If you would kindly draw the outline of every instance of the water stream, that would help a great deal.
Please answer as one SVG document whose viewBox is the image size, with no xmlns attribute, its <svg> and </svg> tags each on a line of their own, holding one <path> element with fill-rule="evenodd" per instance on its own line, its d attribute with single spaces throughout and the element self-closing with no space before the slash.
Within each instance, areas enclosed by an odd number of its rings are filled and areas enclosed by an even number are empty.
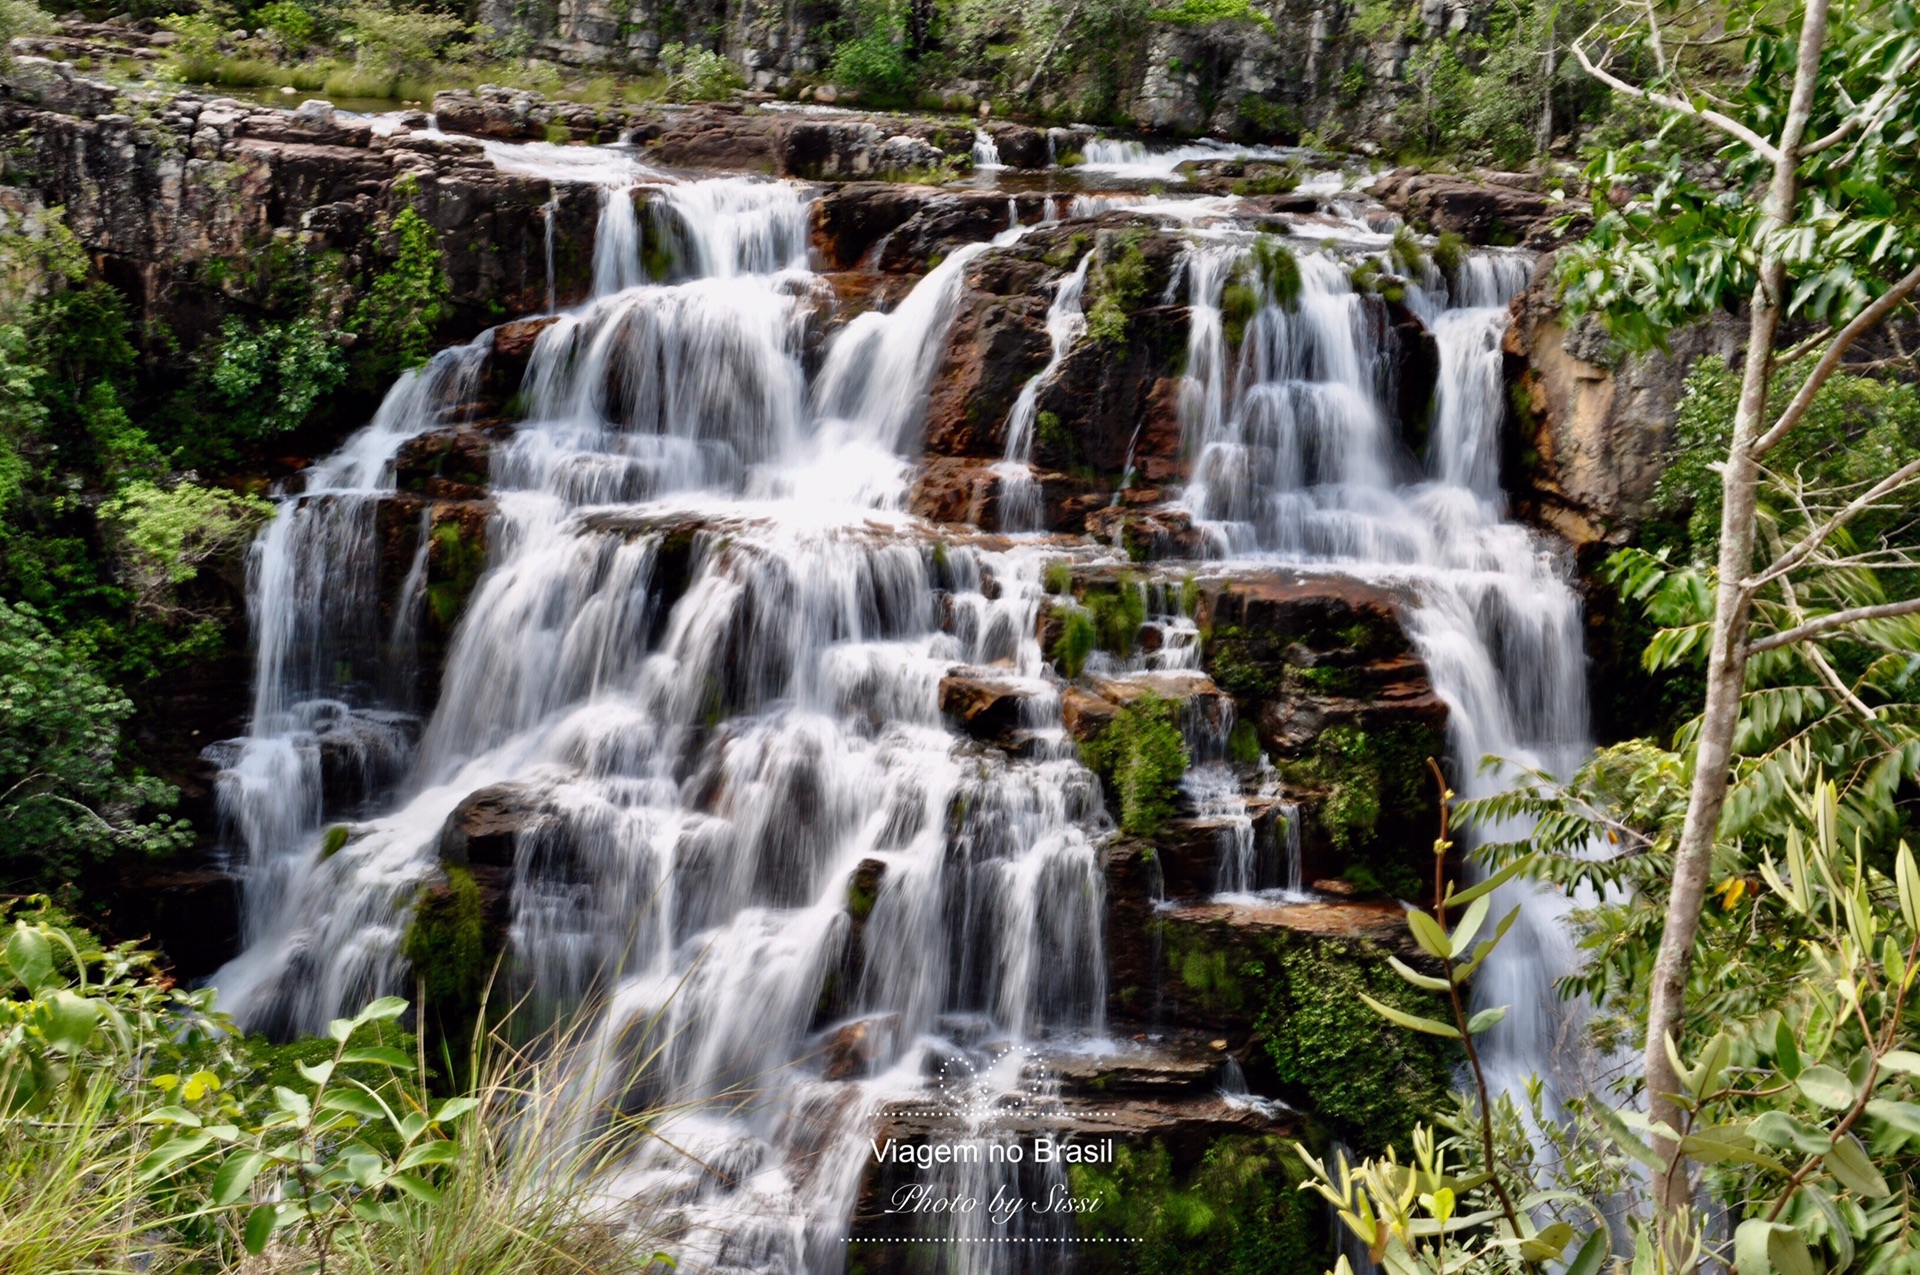
<svg viewBox="0 0 1920 1275">
<path fill-rule="evenodd" d="M 650 1141 L 598 1192 L 609 1201 L 654 1200 L 678 1221 L 682 1264 L 719 1271 L 836 1272 L 876 1113 L 919 1095 L 942 1067 L 976 1067 L 991 1090 L 1023 1046 L 1103 1048 L 1107 978 L 1102 793 L 1061 724 L 1060 691 L 1035 634 L 1050 547 L 1039 539 L 949 544 L 904 511 L 931 376 L 969 264 L 994 244 L 955 249 L 888 312 L 864 312 L 838 331 L 809 375 L 806 317 L 824 282 L 807 268 L 807 192 L 791 184 L 728 178 L 670 184 L 634 165 L 565 159 L 603 189 L 590 297 L 540 332 L 520 395 L 527 417 L 493 453 L 487 565 L 449 645 L 437 704 L 424 722 L 390 689 L 413 644 L 379 628 L 377 516 L 401 447 L 470 400 L 490 339 L 445 352 L 398 382 L 372 423 L 302 477 L 255 548 L 250 593 L 260 664 L 250 736 L 221 745 L 220 804 L 245 885 L 247 950 L 216 976 L 224 1004 L 252 1029 L 306 1032 L 403 981 L 399 944 L 415 892 L 438 872 L 442 827 L 473 794 L 491 792 L 526 814 L 511 863 L 509 978 L 537 1016 L 583 1012 L 610 1100 L 680 1104 L 669 1145 Z M 1185 265 L 1193 317 L 1185 417 L 1196 468 L 1184 498 L 1221 558 L 1310 560 L 1405 589 L 1414 639 L 1449 707 L 1463 791 L 1485 752 L 1563 767 L 1586 746 L 1577 605 L 1559 558 L 1503 515 L 1497 482 L 1498 332 L 1527 263 L 1508 253 L 1475 256 L 1455 281 L 1428 277 L 1407 304 L 1429 317 L 1443 354 L 1434 443 L 1423 467 L 1395 439 L 1385 416 L 1387 351 L 1337 252 L 1304 252 L 1298 306 L 1264 297 L 1237 352 L 1223 338 L 1221 288 L 1248 251 L 1244 240 L 1197 237 Z M 1259 861 L 1245 795 L 1221 760 L 1230 719 L 1200 725 L 1189 798 L 1222 828 L 1219 888 L 1302 890 L 1294 808 L 1281 804 L 1276 862 Z M 1494 1041 L 1505 1084 L 1542 1065 L 1534 1042 L 1550 1039 L 1553 908 L 1534 906 L 1479 994 L 1517 1007 Z M 940 713 L 940 679 L 960 668 L 1021 690 L 1023 747 L 984 749 L 952 733 Z M 1058 285 L 1048 323 L 1054 358 L 1016 406 L 1004 465 L 1027 468 L 1035 392 L 1080 333 L 1088 257 Z M 1161 671 L 1193 667 L 1199 635 L 1165 606 Z M 1013 1271 L 1017 1247 L 980 1246 L 955 1269 Z M 616 1065 L 644 1034 L 661 1053 L 638 1079 Z M 535 149 L 489 144 L 499 161 L 540 169 Z M 419 589 L 424 556 L 403 586 L 402 620 Z M 329 776 L 360 766 L 347 801 Z M 320 848 L 332 824 L 349 830 L 330 855 Z"/>
</svg>

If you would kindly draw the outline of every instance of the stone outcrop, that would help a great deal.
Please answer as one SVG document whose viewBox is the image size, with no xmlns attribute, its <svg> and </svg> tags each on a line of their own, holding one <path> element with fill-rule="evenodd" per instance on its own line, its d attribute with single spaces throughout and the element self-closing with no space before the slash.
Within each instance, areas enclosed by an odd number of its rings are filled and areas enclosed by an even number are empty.
<svg viewBox="0 0 1920 1275">
<path fill-rule="evenodd" d="M 1561 237 L 1551 223 L 1567 211 L 1566 207 L 1528 186 L 1536 179 L 1520 174 L 1486 173 L 1476 179 L 1403 168 L 1380 178 L 1369 191 L 1388 208 L 1403 215 L 1418 228 L 1435 233 L 1455 233 L 1472 244 L 1547 246 Z"/>
<path fill-rule="evenodd" d="M 1504 338 L 1508 375 L 1513 385 L 1517 428 L 1509 450 L 1507 483 L 1519 513 L 1559 534 L 1584 556 L 1626 543 L 1648 515 L 1654 490 L 1673 444 L 1673 426 L 1686 375 L 1696 359 L 1713 354 L 1737 364 L 1747 336 L 1743 319 L 1719 314 L 1670 334 L 1667 349 L 1630 353 L 1618 349 L 1596 319 L 1569 322 L 1554 301 L 1553 258 L 1542 258 L 1530 286 L 1514 303 L 1514 319 Z"/>
</svg>

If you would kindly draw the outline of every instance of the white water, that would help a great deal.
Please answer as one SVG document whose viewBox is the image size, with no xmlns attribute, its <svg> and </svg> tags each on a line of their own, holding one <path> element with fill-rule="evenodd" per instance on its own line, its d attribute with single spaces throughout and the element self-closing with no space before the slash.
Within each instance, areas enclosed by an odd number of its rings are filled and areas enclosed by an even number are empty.
<svg viewBox="0 0 1920 1275">
<path fill-rule="evenodd" d="M 1083 255 L 1075 270 L 1058 282 L 1045 324 L 1050 342 L 1050 357 L 1044 367 L 1024 384 L 1009 414 L 1003 460 L 993 470 L 998 485 L 1001 527 L 1012 532 L 1039 530 L 1042 516 L 1040 487 L 1034 477 L 1031 464 L 1038 394 L 1052 379 L 1087 325 L 1081 302 L 1094 254 L 1091 250 Z"/>
<path fill-rule="evenodd" d="M 734 179 L 633 189 L 654 179 L 628 160 L 554 160 L 525 148 L 504 163 L 585 171 L 605 191 L 590 298 L 541 333 L 523 389 L 529 417 L 494 454 L 489 563 L 454 636 L 432 719 L 413 720 L 382 687 L 409 678 L 400 641 L 380 647 L 377 518 L 398 449 L 470 395 L 486 338 L 402 379 L 369 427 L 305 476 L 257 547 L 251 594 L 261 663 L 251 736 L 223 747 L 222 805 L 246 881 L 247 951 L 217 976 L 224 1003 L 251 1027 L 308 1031 L 381 991 L 403 991 L 398 945 L 416 889 L 435 874 L 441 826 L 467 795 L 508 782 L 541 818 L 514 846 L 507 987 L 542 1015 L 588 1007 L 588 1074 L 609 1102 L 678 1104 L 662 1131 L 596 1192 L 604 1201 L 663 1201 L 682 1229 L 681 1264 L 736 1271 L 836 1271 L 875 1111 L 922 1093 L 928 1072 L 963 1064 L 996 1079 L 1021 1041 L 1098 1043 L 1104 1023 L 1102 799 L 1059 724 L 1059 694 L 1035 638 L 1044 550 L 938 546 L 903 512 L 934 358 L 980 244 L 955 250 L 889 313 L 863 313 L 837 334 L 811 377 L 802 353 L 809 299 L 822 283 L 806 269 L 806 200 L 794 186 Z M 1188 263 L 1195 313 L 1187 410 L 1197 470 L 1186 497 L 1222 555 L 1307 557 L 1412 589 L 1416 638 L 1452 708 L 1458 757 L 1496 751 L 1558 764 L 1581 747 L 1577 609 L 1553 558 L 1502 517 L 1483 461 L 1492 426 L 1475 412 L 1500 299 L 1521 264 L 1472 263 L 1496 282 L 1467 310 L 1426 295 L 1446 364 L 1436 478 L 1416 474 L 1381 418 L 1383 353 L 1333 258 L 1309 256 L 1299 313 L 1263 306 L 1237 356 L 1225 350 L 1216 301 L 1241 249 L 1208 240 Z M 1263 884 L 1244 793 L 1218 758 L 1230 721 L 1187 724 L 1198 758 L 1189 795 L 1220 824 L 1222 889 Z M 940 678 L 958 668 L 1021 687 L 1029 745 L 1015 758 L 958 741 L 938 711 Z M 1085 260 L 1054 296 L 1050 374 L 1075 340 Z M 1199 651 L 1191 622 L 1168 613 L 1152 670 L 1190 669 Z M 854 1023 L 866 1033 L 852 1066 L 828 1081 L 836 1031 Z M 1483 977 L 1501 1003 L 1537 990 L 1511 962 Z M 1539 957 L 1553 939 L 1551 917 L 1526 923 L 1509 943 Z M 863 871 L 880 883 L 856 934 L 848 883 Z M 1550 1024 L 1503 1029 L 1512 1070 Z M 1005 1270 L 1005 1249 L 958 1250 L 969 1270 Z M 352 820 L 349 843 L 322 860 L 322 827 Z M 662 1052 L 646 1077 L 626 1075 L 642 1039 Z M 361 769 L 344 796 L 325 780 L 343 757 Z M 1285 888 L 1300 891 L 1297 832 L 1282 869 Z M 401 619 L 418 588 L 419 557 L 400 588 Z"/>
<path fill-rule="evenodd" d="M 1380 302 L 1354 293 L 1346 273 L 1359 256 L 1316 251 L 1298 256 L 1303 287 L 1293 310 L 1264 296 L 1237 352 L 1227 347 L 1218 305 L 1223 288 L 1248 259 L 1245 244 L 1215 240 L 1196 245 L 1187 261 L 1193 316 L 1183 417 L 1196 461 L 1184 499 L 1223 557 L 1271 557 L 1320 564 L 1405 591 L 1411 636 L 1450 712 L 1451 785 L 1464 797 L 1499 791 L 1502 779 L 1479 768 L 1486 755 L 1566 774 L 1590 749 L 1579 605 L 1564 557 L 1532 532 L 1505 519 L 1498 481 L 1499 340 L 1507 322 L 1506 303 L 1526 282 L 1530 263 L 1518 254 L 1483 254 L 1469 259 L 1451 286 L 1435 272 L 1408 288 L 1408 307 L 1429 316 L 1440 350 L 1441 372 L 1428 458 L 1416 458 L 1398 441 L 1385 403 L 1390 355 L 1373 312 Z M 1518 1096 L 1527 1075 L 1543 1075 L 1552 1094 L 1565 1088 L 1585 1055 L 1562 1038 L 1566 1019 L 1552 982 L 1573 966 L 1562 895 L 1513 884 L 1498 893 L 1495 912 L 1526 902 L 1519 922 L 1475 982 L 1477 1002 L 1510 1007 L 1506 1020 L 1484 1039 L 1483 1054 L 1498 1088 Z"/>
</svg>

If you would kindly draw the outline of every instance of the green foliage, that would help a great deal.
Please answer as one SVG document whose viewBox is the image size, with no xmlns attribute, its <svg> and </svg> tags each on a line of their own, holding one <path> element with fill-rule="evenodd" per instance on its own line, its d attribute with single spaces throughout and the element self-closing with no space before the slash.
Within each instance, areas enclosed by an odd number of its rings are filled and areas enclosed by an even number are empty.
<svg viewBox="0 0 1920 1275">
<path fill-rule="evenodd" d="M 1451 279 L 1465 262 L 1469 254 L 1469 250 L 1462 236 L 1453 231 L 1446 231 L 1439 235 L 1430 255 L 1433 263 L 1444 274 Z"/>
<path fill-rule="evenodd" d="M 1226 749 L 1228 760 L 1236 765 L 1249 766 L 1259 764 L 1262 753 L 1258 731 L 1250 721 L 1242 719 L 1236 721 L 1229 735 Z"/>
<path fill-rule="evenodd" d="M 1098 632 L 1092 617 L 1086 610 L 1076 606 L 1065 611 L 1061 631 L 1049 653 L 1050 658 L 1068 679 L 1077 678 L 1083 670 L 1087 659 L 1099 646 Z"/>
<path fill-rule="evenodd" d="M 1152 20 L 1182 26 L 1198 26 L 1226 22 L 1244 22 L 1260 28 L 1270 35 L 1278 34 L 1273 20 L 1253 8 L 1248 0 L 1181 0 L 1177 5 L 1154 10 L 1148 15 Z"/>
<path fill-rule="evenodd" d="M 1070 592 L 1072 583 L 1072 563 L 1066 560 L 1056 560 L 1048 564 L 1043 575 L 1043 586 L 1048 595 L 1063 596 Z"/>
<path fill-rule="evenodd" d="M 1407 829 L 1420 826 L 1429 813 L 1430 781 L 1425 759 L 1441 754 L 1442 741 L 1430 731 L 1409 727 L 1370 731 L 1343 725 L 1323 731 L 1314 743 L 1314 753 L 1303 768 L 1308 780 L 1325 786 L 1327 793 L 1318 816 L 1333 845 L 1350 861 L 1345 874 L 1354 884 L 1403 898 L 1417 898 L 1426 885 L 1404 853 L 1404 844 L 1387 830 L 1404 836 Z"/>
<path fill-rule="evenodd" d="M 88 865 L 123 855 L 159 854 L 179 849 L 191 840 L 186 826 L 161 812 L 173 804 L 173 790 L 155 779 L 127 771 L 118 761 L 121 729 L 133 705 L 94 670 L 83 654 L 59 644 L 32 608 L 0 601 L 0 795 L 0 889 L 47 888 L 71 883 Z"/>
<path fill-rule="evenodd" d="M 1600 313 L 1612 333 L 1632 349 L 1660 344 L 1670 330 L 1716 310 L 1733 310 L 1753 294 L 1763 241 L 1778 249 L 1787 275 L 1787 312 L 1812 324 L 1842 324 L 1920 260 L 1920 154 L 1914 143 L 1914 106 L 1910 97 L 1896 96 L 1846 140 L 1807 157 L 1798 170 L 1798 198 L 1776 230 L 1763 215 L 1765 157 L 1742 144 L 1727 149 L 1725 181 L 1702 182 L 1690 156 L 1672 142 L 1678 116 L 1667 119 L 1658 131 L 1596 158 L 1586 172 L 1592 194 L 1593 231 L 1557 262 L 1563 296 L 1570 309 Z M 1806 137 L 1817 138 L 1832 132 L 1886 86 L 1913 72 L 1906 50 L 1920 34 L 1920 16 L 1910 4 L 1835 9 Z M 1738 80 L 1722 91 L 1728 115 L 1772 137 L 1786 112 L 1796 56 L 1795 33 L 1756 13 Z M 1629 32 L 1619 48 L 1631 52 L 1637 39 Z"/>
<path fill-rule="evenodd" d="M 876 27 L 835 46 L 830 70 L 835 83 L 846 85 L 884 100 L 896 98 L 907 89 L 912 70 L 897 33 L 884 27 Z"/>
<path fill-rule="evenodd" d="M 1099 736 L 1081 746 L 1086 762 L 1112 786 L 1119 801 L 1121 830 L 1131 836 L 1153 836 L 1173 814 L 1174 798 L 1190 758 L 1175 718 L 1176 705 L 1150 692 L 1124 706 Z"/>
<path fill-rule="evenodd" d="M 184 609 L 178 598 L 179 587 L 195 579 L 203 565 L 220 558 L 236 559 L 274 510 L 269 501 L 185 482 L 168 489 L 143 481 L 129 483 L 100 507 L 99 518 L 114 543 L 136 605 L 164 619 L 176 618 Z"/>
<path fill-rule="evenodd" d="M 353 315 L 353 327 L 366 351 L 361 366 L 377 374 L 390 374 L 423 364 L 433 351 L 435 330 L 443 317 L 449 289 L 435 230 L 411 205 L 395 216 L 389 229 L 396 248 L 391 265 L 375 277 Z"/>
<path fill-rule="evenodd" d="M 1099 254 L 1090 273 L 1089 284 L 1095 300 L 1086 313 L 1086 336 L 1093 341 L 1124 344 L 1128 316 L 1146 302 L 1149 286 L 1149 268 L 1141 247 L 1143 232 L 1133 231 L 1117 236 L 1102 236 Z"/>
<path fill-rule="evenodd" d="M 252 20 L 273 33 L 288 50 L 297 52 L 306 49 L 319 33 L 319 22 L 311 11 L 292 0 L 275 0 L 254 10 Z"/>
<path fill-rule="evenodd" d="M 346 358 L 314 319 L 252 324 L 232 316 L 223 321 L 219 338 L 206 362 L 205 375 L 210 394 L 221 410 L 185 443 L 198 463 L 232 462 L 240 448 L 299 428 L 347 377 Z"/>
<path fill-rule="evenodd" d="M 1114 1166 L 1071 1166 L 1068 1180 L 1074 1196 L 1099 1202 L 1080 1218 L 1082 1235 L 1114 1243 L 1087 1248 L 1076 1266 L 1092 1275 L 1123 1271 L 1136 1275 L 1255 1275 L 1308 1269 L 1320 1249 L 1314 1210 L 1304 1206 L 1296 1185 L 1302 1176 L 1298 1162 L 1277 1137 L 1229 1137 L 1215 1141 L 1184 1181 L 1177 1181 L 1164 1143 L 1117 1143 Z"/>
<path fill-rule="evenodd" d="M 437 65 L 464 52 L 458 46 L 472 38 L 474 30 L 461 18 L 432 10 L 358 3 L 342 9 L 339 16 L 344 28 L 340 41 L 354 50 L 357 70 L 386 87 L 384 91 L 365 96 L 393 96 L 400 81 L 421 79 L 431 74 Z"/>
<path fill-rule="evenodd" d="M 704 47 L 671 41 L 662 47 L 658 56 L 658 65 L 667 75 L 666 95 L 675 100 L 694 101 L 725 101 L 743 81 L 736 67 L 720 54 Z"/>
</svg>

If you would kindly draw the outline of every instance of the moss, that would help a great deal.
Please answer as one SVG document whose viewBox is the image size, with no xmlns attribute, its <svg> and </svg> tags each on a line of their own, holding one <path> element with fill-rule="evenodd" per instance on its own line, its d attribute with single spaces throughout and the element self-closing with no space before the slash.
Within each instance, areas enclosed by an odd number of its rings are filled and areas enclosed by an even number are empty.
<svg viewBox="0 0 1920 1275">
<path fill-rule="evenodd" d="M 1149 292 L 1149 266 L 1141 246 L 1145 238 L 1144 231 L 1130 231 L 1119 235 L 1102 235 L 1099 254 L 1090 278 L 1091 289 L 1096 299 L 1087 312 L 1086 335 L 1090 340 L 1124 344 L 1128 317 L 1145 303 Z"/>
<path fill-rule="evenodd" d="M 1251 722 L 1243 719 L 1236 722 L 1228 738 L 1226 750 L 1229 761 L 1237 765 L 1255 765 L 1260 761 L 1261 751 L 1258 733 Z"/>
<path fill-rule="evenodd" d="M 1062 559 L 1048 563 L 1043 575 L 1043 582 L 1046 593 L 1053 595 L 1065 595 L 1070 591 L 1072 582 L 1072 571 L 1070 562 Z"/>
<path fill-rule="evenodd" d="M 1414 725 L 1373 731 L 1343 725 L 1325 731 L 1317 738 L 1310 765 L 1329 793 L 1320 810 L 1320 822 L 1337 849 L 1351 860 L 1345 874 L 1355 885 L 1405 898 L 1418 897 L 1428 886 L 1412 852 L 1423 830 L 1431 824 L 1432 795 L 1426 759 L 1440 754 L 1444 742 L 1435 730 Z"/>
<path fill-rule="evenodd" d="M 1223 288 L 1220 303 L 1223 335 L 1230 348 L 1237 348 L 1243 343 L 1246 328 L 1258 312 L 1259 300 L 1254 288 L 1246 283 L 1230 282 Z"/>
<path fill-rule="evenodd" d="M 1074 1196 L 1099 1200 L 1098 1207 L 1077 1216 L 1084 1237 L 1118 1242 L 1091 1244 L 1075 1251 L 1074 1270 L 1082 1275 L 1252 1275 L 1322 1269 L 1329 1240 L 1321 1207 L 1298 1189 L 1304 1170 L 1286 1139 L 1270 1136 L 1232 1136 L 1214 1141 L 1196 1166 L 1177 1172 L 1167 1147 L 1159 1138 L 1140 1143 L 1116 1142 L 1114 1165 L 1077 1165 L 1069 1168 L 1069 1184 Z"/>
<path fill-rule="evenodd" d="M 1112 587 L 1088 590 L 1083 601 L 1091 614 L 1100 647 L 1122 657 L 1131 656 L 1146 618 L 1145 589 L 1136 576 L 1126 574 Z"/>
<path fill-rule="evenodd" d="M 1284 309 L 1291 310 L 1296 307 L 1302 286 L 1300 267 L 1291 248 L 1274 236 L 1262 235 L 1256 240 L 1252 254 L 1253 267 L 1269 298 Z"/>
<path fill-rule="evenodd" d="M 1455 1043 L 1391 1027 L 1359 998 L 1360 992 L 1407 1011 L 1430 1016 L 1434 1007 L 1424 995 L 1409 987 L 1386 963 L 1387 950 L 1370 941 L 1281 932 L 1252 933 L 1166 921 L 1157 926 L 1169 973 L 1203 1011 L 1251 1022 L 1259 1058 L 1279 1094 L 1327 1130 L 1367 1154 L 1391 1144 L 1405 1145 L 1412 1122 L 1423 1112 L 1434 1110 L 1450 1089 L 1459 1054 Z"/>
<path fill-rule="evenodd" d="M 1225 625 L 1215 629 L 1208 635 L 1206 643 L 1206 668 L 1217 684 L 1229 694 L 1242 701 L 1262 699 L 1274 693 L 1281 683 L 1274 661 L 1263 657 L 1262 648 L 1266 645 L 1265 636 L 1252 633 L 1238 625 Z"/>
<path fill-rule="evenodd" d="M 444 884 L 425 888 L 416 901 L 412 917 L 402 941 L 402 952 L 424 989 L 424 1003 L 443 1014 L 475 1007 L 489 974 L 486 933 L 479 888 L 471 872 L 462 866 L 449 866 Z"/>
<path fill-rule="evenodd" d="M 486 552 L 478 537 L 469 534 L 457 519 L 449 518 L 435 524 L 430 534 L 429 581 L 425 593 L 429 612 L 442 631 L 450 631 L 485 566 Z"/>
<path fill-rule="evenodd" d="M 1200 586 L 1195 577 L 1190 574 L 1182 578 L 1179 595 L 1179 603 L 1181 614 L 1190 617 L 1195 614 L 1201 595 Z"/>
<path fill-rule="evenodd" d="M 1120 828 L 1129 835 L 1154 836 L 1173 814 L 1174 797 L 1189 762 L 1189 754 L 1174 718 L 1175 704 L 1149 692 L 1120 709 L 1099 736 L 1081 747 L 1088 764 L 1105 780 L 1120 803 Z"/>
<path fill-rule="evenodd" d="M 345 825 L 335 825 L 328 828 L 323 835 L 319 854 L 322 861 L 330 859 L 346 845 L 351 835 L 350 829 Z"/>
<path fill-rule="evenodd" d="M 1445 274 L 1452 276 L 1464 263 L 1468 255 L 1468 250 L 1464 240 L 1457 232 L 1448 231 L 1441 234 L 1431 252 L 1431 260 Z"/>
</svg>

